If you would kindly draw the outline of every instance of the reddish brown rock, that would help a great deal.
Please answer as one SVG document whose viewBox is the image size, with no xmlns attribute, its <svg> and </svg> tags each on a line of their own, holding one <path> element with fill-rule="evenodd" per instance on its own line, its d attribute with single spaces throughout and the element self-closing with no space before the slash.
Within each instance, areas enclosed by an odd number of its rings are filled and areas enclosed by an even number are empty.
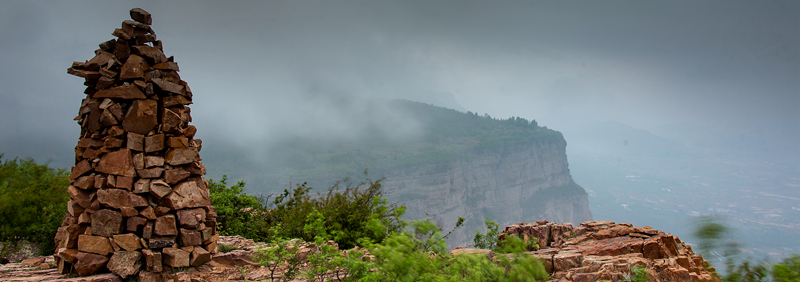
<svg viewBox="0 0 800 282">
<path fill-rule="evenodd" d="M 153 180 L 150 184 L 150 193 L 154 196 L 158 198 L 161 198 L 167 195 L 172 192 L 172 188 L 165 182 L 163 180 L 157 179 L 158 180 Z"/>
<path fill-rule="evenodd" d="M 70 197 L 73 201 L 83 208 L 89 208 L 90 204 L 94 199 L 95 194 L 90 192 L 90 191 L 79 189 L 74 186 L 69 186 L 67 190 Z M 82 188 L 85 189 L 87 188 Z"/>
<path fill-rule="evenodd" d="M 165 162 L 169 163 L 169 164 L 174 166 L 192 163 L 197 159 L 198 155 L 196 151 L 190 148 L 170 148 L 165 155 Z"/>
<path fill-rule="evenodd" d="M 179 67 L 177 63 L 173 62 L 162 62 L 164 63 L 160 63 L 153 66 L 151 67 L 154 69 L 168 70 L 179 71 Z"/>
<path fill-rule="evenodd" d="M 140 232 L 142 227 L 147 223 L 147 220 L 144 218 L 136 216 L 137 217 L 131 217 L 126 220 L 126 231 L 131 232 Z"/>
<path fill-rule="evenodd" d="M 150 220 L 155 220 L 157 217 L 152 207 L 149 206 L 141 210 L 139 214 L 143 217 Z"/>
<path fill-rule="evenodd" d="M 121 69 L 119 79 L 123 80 L 132 79 L 144 79 L 144 73 L 149 67 L 147 63 L 144 59 L 139 56 L 131 54 Z"/>
<path fill-rule="evenodd" d="M 154 234 L 161 236 L 173 236 L 178 235 L 178 232 L 176 222 L 174 215 L 163 215 L 165 216 L 158 217 L 155 224 L 154 229 Z"/>
<path fill-rule="evenodd" d="M 144 178 L 137 180 L 137 181 L 134 185 L 134 187 L 133 192 L 138 194 L 141 193 L 148 193 L 150 190 L 150 179 L 145 179 Z"/>
<path fill-rule="evenodd" d="M 157 48 L 145 45 L 137 45 L 132 47 L 133 52 L 142 56 L 147 57 L 148 61 L 152 61 L 155 65 L 166 61 L 166 57 L 161 50 Z M 169 91 L 166 88 L 165 91 Z M 154 78 L 154 80 L 156 79 L 158 78 Z"/>
<path fill-rule="evenodd" d="M 133 84 L 125 86 L 119 86 L 100 90 L 92 96 L 95 98 L 109 98 L 132 99 L 143 99 L 147 98 L 143 92 L 137 87 Z"/>
<path fill-rule="evenodd" d="M 105 256 L 98 255 L 90 253 L 85 253 L 81 252 L 76 256 L 77 260 L 77 263 L 75 263 L 74 268 L 78 275 L 84 276 L 92 274 L 105 267 L 109 259 Z"/>
<path fill-rule="evenodd" d="M 197 248 L 197 247 L 191 252 L 190 265 L 196 267 L 197 267 L 209 261 L 211 261 L 212 257 L 211 253 L 206 250 L 202 248 Z"/>
<path fill-rule="evenodd" d="M 123 129 L 127 131 L 145 135 L 153 129 L 158 124 L 157 119 L 157 102 L 153 100 L 134 100 L 122 122 Z"/>
<path fill-rule="evenodd" d="M 72 171 L 69 177 L 67 178 L 71 181 L 73 181 L 79 177 L 91 171 L 92 171 L 92 167 L 87 160 L 83 160 L 72 167 Z"/>
<path fill-rule="evenodd" d="M 145 159 L 145 167 L 147 168 L 156 167 L 160 167 L 164 165 L 164 158 L 159 156 L 146 156 Z M 162 149 L 158 149 L 157 151 L 158 151 Z"/>
<path fill-rule="evenodd" d="M 138 210 L 132 207 L 121 207 L 120 210 L 121 215 L 126 218 L 129 217 L 137 216 L 138 214 Z"/>
<path fill-rule="evenodd" d="M 161 252 L 155 251 L 149 249 L 145 249 L 141 251 L 145 258 L 146 263 L 145 266 L 147 271 L 151 272 L 158 273 L 162 271 L 162 257 Z"/>
<path fill-rule="evenodd" d="M 157 178 L 161 177 L 162 173 L 163 173 L 164 169 L 160 167 L 152 167 L 154 168 L 145 169 L 141 169 L 137 170 L 137 174 L 142 178 Z"/>
<path fill-rule="evenodd" d="M 136 175 L 133 165 L 132 157 L 129 149 L 123 149 L 118 151 L 108 153 L 103 156 L 98 163 L 97 167 L 95 169 L 100 172 L 115 175 L 119 175 L 123 176 L 132 177 Z"/>
<path fill-rule="evenodd" d="M 110 271 L 124 279 L 130 276 L 134 275 L 138 273 L 142 266 L 142 254 L 138 252 L 132 251 L 116 251 L 112 256 L 108 262 L 107 267 Z"/>
<path fill-rule="evenodd" d="M 146 200 L 140 196 L 132 193 L 126 190 L 118 189 L 102 189 L 97 191 L 97 197 L 101 204 L 118 209 L 125 207 L 144 207 L 149 205 Z"/>
<path fill-rule="evenodd" d="M 174 184 L 187 178 L 190 176 L 190 173 L 186 171 L 179 169 L 173 169 L 169 170 L 164 171 L 164 179 L 167 183 L 171 184 Z"/>
<path fill-rule="evenodd" d="M 105 256 L 106 255 L 113 252 L 113 249 L 108 238 L 99 236 L 85 235 L 79 235 L 78 240 L 78 244 L 77 249 L 81 252 L 92 253 Z"/>
<path fill-rule="evenodd" d="M 210 205 L 210 201 L 207 190 L 199 187 L 196 182 L 190 180 L 188 181 L 184 181 L 174 186 L 172 193 L 162 198 L 164 205 L 172 209 L 176 210 L 190 208 L 201 207 Z"/>
<path fill-rule="evenodd" d="M 151 136 L 147 136 L 145 139 L 145 152 L 149 153 L 153 152 L 157 152 L 163 150 L 165 146 L 165 139 L 163 134 L 156 134 Z"/>
<path fill-rule="evenodd" d="M 110 237 L 115 234 L 119 234 L 122 230 L 122 217 L 121 213 L 111 210 L 103 209 L 91 214 L 91 225 L 93 234 L 106 237 Z"/>
<path fill-rule="evenodd" d="M 132 177 L 124 176 L 116 176 L 116 181 L 114 185 L 116 188 L 120 188 L 125 189 L 129 191 L 132 189 L 133 185 L 133 179 Z"/>
<path fill-rule="evenodd" d="M 186 267 L 190 266 L 190 253 L 180 249 L 174 248 L 164 248 L 162 251 L 162 256 L 164 264 L 168 265 L 172 267 Z"/>
<path fill-rule="evenodd" d="M 200 232 L 191 229 L 187 229 L 181 228 L 180 230 L 179 243 L 183 246 L 197 246 L 202 244 L 203 242 Z"/>
<path fill-rule="evenodd" d="M 128 132 L 127 135 L 127 148 L 134 151 L 140 151 L 138 152 L 144 151 L 144 140 L 145 136 L 141 134 L 132 132 Z"/>
</svg>

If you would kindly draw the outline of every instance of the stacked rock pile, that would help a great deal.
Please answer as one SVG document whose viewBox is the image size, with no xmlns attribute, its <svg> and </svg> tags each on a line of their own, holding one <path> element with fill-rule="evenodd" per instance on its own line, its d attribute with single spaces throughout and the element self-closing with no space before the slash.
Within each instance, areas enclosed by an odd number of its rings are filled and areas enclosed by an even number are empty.
<svg viewBox="0 0 800 282">
<path fill-rule="evenodd" d="M 192 91 L 178 74 L 179 68 L 173 57 L 165 57 L 161 42 L 151 28 L 151 14 L 137 7 L 129 12 L 133 20 L 126 20 L 111 34 L 118 38 L 101 43 L 93 58 L 84 62 L 74 62 L 66 73 L 84 78 L 87 88 L 76 119 L 81 126 L 80 140 L 75 148 L 76 158 L 70 176 L 68 212 L 55 238 L 57 247 L 56 256 L 59 272 L 68 273 L 73 270 L 83 277 L 107 269 L 123 278 L 140 272 L 160 273 L 167 267 L 197 266 L 210 260 L 217 247 L 216 212 L 211 205 L 206 181 L 202 176 L 206 172 L 199 156 L 202 141 L 194 138 L 197 129 L 188 123 L 192 121 L 188 105 L 192 104 Z"/>
</svg>

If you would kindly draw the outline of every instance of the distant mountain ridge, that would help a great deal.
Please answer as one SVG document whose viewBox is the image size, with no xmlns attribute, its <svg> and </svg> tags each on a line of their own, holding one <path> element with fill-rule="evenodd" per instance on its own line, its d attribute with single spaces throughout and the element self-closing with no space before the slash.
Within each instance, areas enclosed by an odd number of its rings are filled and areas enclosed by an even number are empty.
<svg viewBox="0 0 800 282">
<path fill-rule="evenodd" d="M 393 139 L 383 135 L 377 130 L 352 142 L 342 142 L 319 140 L 294 140 L 272 147 L 267 156 L 248 162 L 247 152 L 236 152 L 230 148 L 208 147 L 201 154 L 212 178 L 228 173 L 229 179 L 246 179 L 248 193 L 267 195 L 281 191 L 291 183 L 307 182 L 310 186 L 322 189 L 345 177 L 358 181 L 363 178 L 362 171 L 368 168 L 370 178 L 385 177 L 384 186 L 390 201 L 405 203 L 408 208 L 407 219 L 432 218 L 447 227 L 453 226 L 459 217 L 467 218 L 465 225 L 450 237 L 451 246 L 463 246 L 470 243 L 475 230 L 482 229 L 484 219 L 489 216 L 503 226 L 523 221 L 546 219 L 555 221 L 578 223 L 592 219 L 586 192 L 573 181 L 569 171 L 566 153 L 566 142 L 560 132 L 539 126 L 536 122 L 520 118 L 496 119 L 486 115 L 459 111 L 406 100 L 390 101 L 388 108 L 412 118 L 422 126 L 419 135 L 405 140 Z"/>
</svg>

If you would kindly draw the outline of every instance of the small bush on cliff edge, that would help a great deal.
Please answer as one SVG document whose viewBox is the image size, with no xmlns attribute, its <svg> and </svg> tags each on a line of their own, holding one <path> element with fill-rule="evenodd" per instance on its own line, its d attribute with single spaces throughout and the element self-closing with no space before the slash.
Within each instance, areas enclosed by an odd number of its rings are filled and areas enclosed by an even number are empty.
<svg viewBox="0 0 800 282">
<path fill-rule="evenodd" d="M 41 254 L 52 254 L 55 247 L 53 239 L 67 211 L 66 204 L 69 198 L 66 192 L 68 185 L 68 172 L 62 169 L 49 168 L 46 164 L 42 165 L 38 164 L 32 159 L 23 160 L 15 159 L 2 161 L 4 155 L 0 154 L 0 196 L 0 241 L 7 242 L 17 242 L 26 240 L 38 245 Z M 5 244 L 5 246 L 13 246 L 17 244 Z M 1 250 L 7 252 L 13 250 Z"/>
<path fill-rule="evenodd" d="M 220 218 L 220 231 L 222 235 L 239 235 L 259 241 L 272 242 L 279 238 L 299 238 L 309 242 L 314 240 L 317 234 L 306 229 L 310 214 L 316 210 L 322 215 L 324 228 L 342 248 L 348 249 L 358 244 L 358 239 L 367 238 L 374 242 L 381 242 L 391 233 L 400 231 L 405 227 L 401 219 L 405 209 L 404 205 L 390 204 L 383 198 L 382 179 L 374 180 L 369 179 L 356 185 L 348 184 L 342 189 L 343 182 L 338 182 L 325 193 L 318 192 L 316 197 L 312 197 L 311 188 L 304 183 L 296 185 L 294 189 L 286 189 L 271 201 L 267 198 L 248 195 L 243 192 L 245 183 L 241 181 L 234 185 L 227 186 L 227 177 L 223 176 L 219 182 L 209 179 L 210 196 Z M 280 229 L 272 228 L 277 225 L 281 225 Z"/>
</svg>

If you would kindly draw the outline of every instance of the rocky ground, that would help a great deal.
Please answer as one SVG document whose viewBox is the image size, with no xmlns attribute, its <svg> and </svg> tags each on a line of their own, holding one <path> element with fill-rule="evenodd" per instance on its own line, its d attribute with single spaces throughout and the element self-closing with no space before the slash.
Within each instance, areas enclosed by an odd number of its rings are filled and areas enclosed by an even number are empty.
<svg viewBox="0 0 800 282">
<path fill-rule="evenodd" d="M 552 281 L 628 281 L 635 266 L 644 267 L 651 281 L 717 281 L 713 267 L 703 267 L 708 264 L 700 255 L 693 252 L 691 247 L 675 236 L 647 227 L 634 227 L 630 224 L 601 221 L 585 222 L 574 228 L 570 223 L 560 224 L 544 221 L 533 223 L 520 223 L 506 227 L 501 236 L 512 234 L 528 239 L 536 237 L 542 249 L 526 253 L 544 261 Z M 218 242 L 221 249 L 210 261 L 198 267 L 172 268 L 165 266 L 162 273 L 139 272 L 137 281 L 184 281 L 188 282 L 207 281 L 271 281 L 272 274 L 266 267 L 258 266 L 252 259 L 257 250 L 268 245 L 238 236 L 222 236 Z M 136 277 L 129 277 L 125 280 L 112 273 L 107 273 L 84 277 L 73 274 L 59 274 L 53 256 L 27 258 L 21 262 L 0 265 L 0 281 L 58 281 L 91 282 L 136 281 Z M 455 255 L 478 254 L 494 257 L 501 255 L 487 250 L 456 248 L 451 253 Z M 310 251 L 309 244 L 295 241 L 300 244 L 301 254 Z M 274 276 L 280 276 L 284 270 L 279 269 Z"/>
</svg>

